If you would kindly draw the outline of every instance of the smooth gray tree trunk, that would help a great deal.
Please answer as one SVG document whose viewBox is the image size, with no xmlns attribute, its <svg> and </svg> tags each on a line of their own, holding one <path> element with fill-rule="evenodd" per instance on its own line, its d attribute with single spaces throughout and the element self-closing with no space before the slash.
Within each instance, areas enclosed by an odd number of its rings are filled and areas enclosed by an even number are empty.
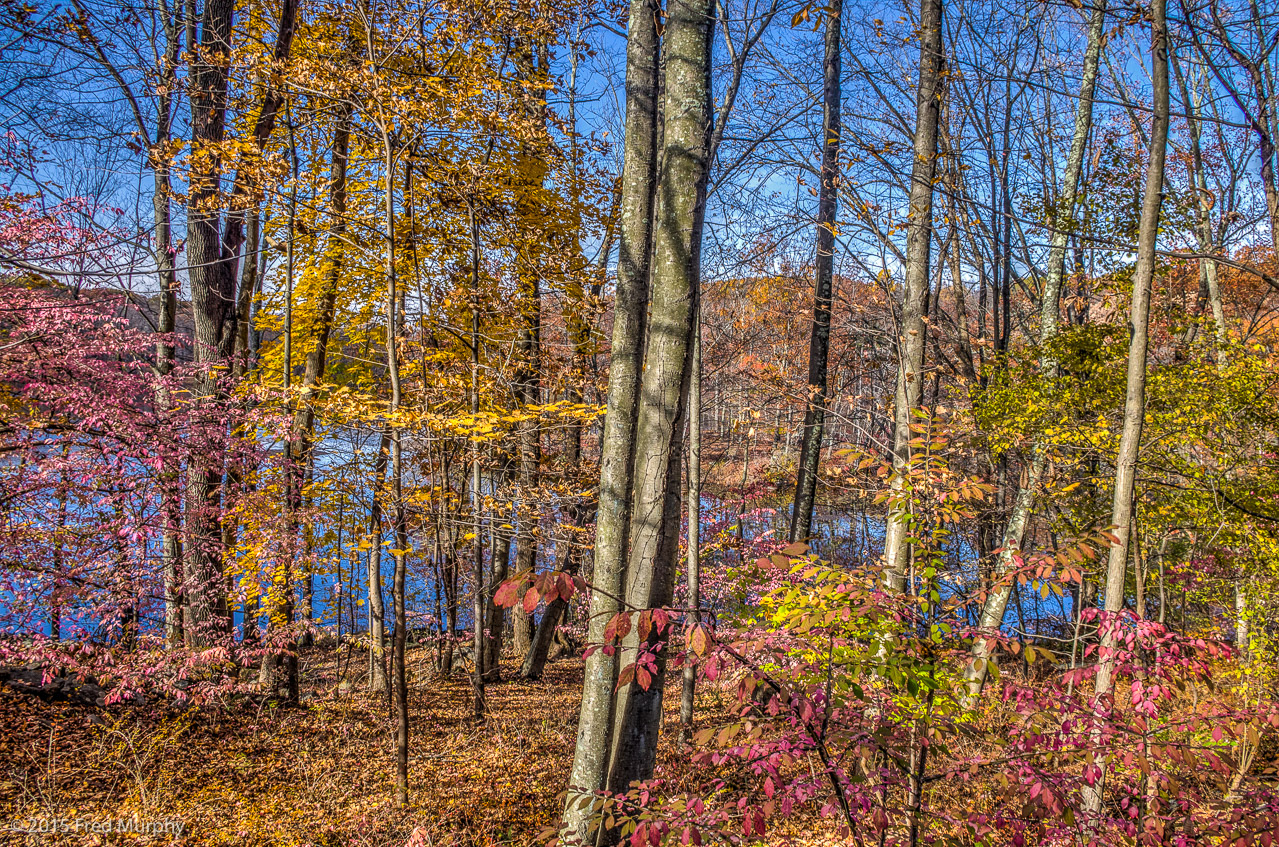
<svg viewBox="0 0 1279 847">
<path fill-rule="evenodd" d="M 715 17 L 712 0 L 671 0 L 666 21 L 663 152 L 655 221 L 649 330 L 642 371 L 639 410 L 636 429 L 633 499 L 625 598 L 631 610 L 656 609 L 670 605 L 676 580 L 681 493 L 680 467 L 694 325 L 699 287 L 697 258 L 709 170 L 709 151 L 713 120 L 711 97 L 711 42 Z M 655 764 L 664 690 L 665 651 L 658 653 L 650 684 L 632 681 L 618 687 L 608 787 L 613 792 L 626 791 L 634 781 L 650 779 Z M 624 641 L 623 665 L 635 661 L 640 644 L 639 627 L 634 627 Z M 670 635 L 649 634 L 650 647 Z M 608 842 L 619 833 L 605 833 Z"/>
<path fill-rule="evenodd" d="M 1136 475 L 1141 435 L 1144 423 L 1149 312 L 1155 266 L 1159 219 L 1162 206 L 1166 150 L 1169 127 L 1169 69 L 1166 0 L 1152 0 L 1152 77 L 1153 109 L 1150 151 L 1139 230 L 1129 326 L 1130 332 L 1123 425 L 1117 458 L 1111 521 L 1118 543 L 1110 547 L 1106 572 L 1104 608 L 1108 614 L 1116 614 L 1123 608 L 1128 554 L 1132 534 Z M 1094 696 L 1098 722 L 1105 719 L 1114 682 L 1117 636 L 1115 630 L 1107 628 L 1102 631 L 1098 653 L 1099 658 Z M 1104 756 L 1098 760 L 1102 773 L 1095 783 L 1083 788 L 1084 809 L 1093 820 L 1101 811 L 1107 762 Z"/>
<path fill-rule="evenodd" d="M 701 435 L 701 314 L 700 297 L 694 319 L 688 397 L 688 434 L 687 503 L 688 522 L 687 539 L 687 602 L 693 616 L 698 619 L 701 606 L 700 597 Z M 693 722 L 696 687 L 696 668 L 692 662 L 687 662 L 683 672 L 680 713 L 681 741 L 686 742 Z"/>
<path fill-rule="evenodd" d="M 656 186 L 656 146 L 659 43 L 657 21 L 660 8 L 656 0 L 631 0 L 628 27 L 626 85 L 626 116 L 618 241 L 619 250 L 606 416 L 602 441 L 598 508 L 587 638 L 590 645 L 602 645 L 606 624 L 618 612 L 623 591 L 631 502 L 638 383 L 645 331 L 652 238 L 652 215 Z M 614 689 L 617 673 L 617 658 L 597 649 L 586 658 L 576 746 L 561 831 L 566 843 L 588 843 L 595 816 L 590 804 L 607 780 Z"/>
</svg>

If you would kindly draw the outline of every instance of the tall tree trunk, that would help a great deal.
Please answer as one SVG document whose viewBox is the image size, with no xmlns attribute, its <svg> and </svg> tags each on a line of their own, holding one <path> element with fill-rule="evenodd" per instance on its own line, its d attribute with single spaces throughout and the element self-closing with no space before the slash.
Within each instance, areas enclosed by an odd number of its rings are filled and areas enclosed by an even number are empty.
<svg viewBox="0 0 1279 847">
<path fill-rule="evenodd" d="M 192 147 L 205 154 L 194 157 L 187 202 L 187 258 L 195 331 L 194 357 L 197 367 L 193 396 L 197 406 L 219 396 L 222 366 L 231 355 L 237 331 L 236 271 L 251 187 L 258 177 L 256 165 L 237 169 L 230 193 L 230 207 L 224 224 L 218 208 L 223 164 L 218 148 L 224 143 L 234 6 L 233 0 L 207 0 L 200 20 L 198 49 L 194 39 L 195 22 L 193 14 L 187 22 L 187 41 L 192 57 L 189 77 Z M 200 452 L 188 465 L 184 583 L 188 600 L 186 635 L 189 645 L 199 650 L 229 631 L 230 618 L 224 581 L 220 531 L 222 472 L 217 449 Z M 263 151 L 284 101 L 283 88 L 274 73 L 265 90 L 252 133 L 257 154 Z M 297 0 L 283 0 L 273 57 L 277 74 L 288 57 L 296 27 Z"/>
<path fill-rule="evenodd" d="M 321 274 L 320 303 L 311 326 L 305 352 L 304 370 L 290 433 L 290 449 L 293 465 L 299 473 L 310 474 L 313 468 L 313 451 L 315 435 L 314 397 L 325 376 L 329 338 L 335 313 L 336 299 L 344 265 L 346 229 L 347 171 L 351 125 L 353 110 L 348 103 L 338 105 L 329 173 L 329 198 L 331 221 Z M 312 620 L 312 575 L 308 569 L 303 585 L 304 615 L 308 625 Z M 309 626 L 302 636 L 301 645 L 310 646 L 311 634 Z M 285 345 L 291 348 L 293 332 L 291 319 Z M 286 378 L 291 380 L 292 358 L 290 354 Z M 294 494 L 300 496 L 301 488 Z"/>
<path fill-rule="evenodd" d="M 643 362 L 635 444 L 635 464 L 626 588 L 626 605 L 634 611 L 669 606 L 677 572 L 681 488 L 680 469 L 694 324 L 699 292 L 698 256 L 710 162 L 709 148 L 713 124 L 711 96 L 711 44 L 716 10 L 711 0 L 671 0 L 666 23 L 663 148 L 655 223 L 649 334 Z M 613 792 L 626 791 L 633 781 L 650 779 L 655 763 L 665 677 L 665 652 L 659 652 L 650 685 L 633 681 L 618 687 L 608 787 Z M 625 638 L 623 655 L 634 662 L 641 646 L 638 626 Z M 669 633 L 651 632 L 649 646 L 668 639 Z"/>
<path fill-rule="evenodd" d="M 687 482 L 687 604 L 700 624 L 700 551 L 701 487 L 701 314 L 700 297 L 694 319 L 689 382 L 687 419 L 689 432 Z M 680 741 L 686 743 L 692 726 L 695 701 L 696 667 L 690 662 L 685 665 L 683 673 L 680 713 Z M 836 9 L 831 15 L 837 15 L 840 0 L 835 0 Z"/>
<path fill-rule="evenodd" d="M 369 523 L 368 595 L 370 651 L 370 690 L 374 692 L 388 691 L 388 682 L 385 649 L 385 606 L 382 586 L 383 514 L 385 495 L 385 478 L 391 446 L 391 436 L 389 428 L 384 428 L 381 433 L 378 453 L 375 460 Z"/>
<path fill-rule="evenodd" d="M 1144 421 L 1149 311 L 1155 264 L 1169 122 L 1169 69 L 1166 0 L 1152 0 L 1152 75 L 1153 109 L 1150 156 L 1139 229 L 1130 318 L 1130 334 L 1123 425 L 1117 458 L 1111 520 L 1118 542 L 1110 548 L 1107 562 L 1104 609 L 1112 617 L 1122 609 L 1125 591 L 1126 564 L 1132 539 L 1136 470 Z M 1095 686 L 1096 736 L 1101 734 L 1100 722 L 1108 715 L 1116 663 L 1115 658 L 1119 633 L 1114 626 L 1103 626 L 1098 653 L 1099 661 Z M 1104 757 L 1099 759 L 1101 773 L 1094 783 L 1084 787 L 1084 807 L 1092 825 L 1101 809 L 1107 763 Z"/>
<path fill-rule="evenodd" d="M 625 583 L 626 555 L 630 519 L 639 374 L 645 331 L 652 242 L 652 216 L 656 187 L 656 149 L 659 40 L 657 25 L 660 6 L 655 0 L 631 0 L 627 37 L 626 110 L 614 326 L 611 345 L 607 409 L 601 446 L 599 498 L 587 638 L 590 644 L 603 644 L 606 624 L 618 612 Z M 586 843 L 595 816 L 590 806 L 595 793 L 606 787 L 617 658 L 597 649 L 586 660 L 576 744 L 561 832 L 569 842 Z"/>
<path fill-rule="evenodd" d="M 933 184 L 936 168 L 941 104 L 944 92 L 943 0 L 921 0 L 919 77 L 916 124 L 914 138 L 904 289 L 898 345 L 899 354 L 894 405 L 893 487 L 899 496 L 890 508 L 885 536 L 885 584 L 888 589 L 900 593 L 906 590 L 908 551 L 907 507 L 900 499 L 910 462 L 911 427 L 919 407 L 924 364 L 925 342 L 924 310 L 930 287 L 930 253 L 932 233 Z"/>
<path fill-rule="evenodd" d="M 210 151 L 208 156 L 197 156 L 189 180 L 186 250 L 195 329 L 194 358 L 197 369 L 194 394 L 197 402 L 209 401 L 217 393 L 218 365 L 225 357 L 229 306 L 234 300 L 234 277 L 221 260 L 221 218 L 215 207 L 221 179 L 221 158 L 212 152 L 224 141 L 234 3 L 230 0 L 207 0 L 200 20 L 199 45 L 188 44 L 192 55 L 189 81 L 193 148 Z M 184 590 L 187 599 L 185 633 L 190 648 L 201 650 L 226 631 L 228 622 L 220 556 L 218 551 L 221 471 L 213 450 L 197 453 L 189 464 L 187 478 Z"/>
<path fill-rule="evenodd" d="M 483 630 L 486 609 L 493 592 L 485 590 L 484 579 L 481 474 L 479 441 L 472 440 L 471 445 L 471 477 L 470 481 L 472 520 L 473 639 L 472 648 L 474 667 L 472 676 L 473 694 L 472 712 L 475 720 L 482 720 L 485 713 L 485 642 Z M 470 402 L 472 415 L 477 416 L 480 409 L 479 376 L 480 360 L 480 235 L 478 220 L 473 204 L 469 210 L 471 245 L 471 294 L 472 300 L 470 346 L 471 365 Z"/>
<path fill-rule="evenodd" d="M 245 247 L 245 258 L 240 275 L 237 309 L 237 327 L 232 358 L 232 375 L 237 384 L 246 377 L 252 364 L 251 342 L 252 338 L 254 296 L 259 290 L 265 267 L 259 268 L 258 257 L 261 252 L 261 227 L 262 211 L 255 208 L 249 217 Z M 260 592 L 256 590 L 246 596 L 243 606 L 242 642 L 252 645 L 259 642 Z M 242 493 L 246 485 L 251 488 L 255 485 L 252 475 L 246 473 L 242 460 L 234 460 L 228 463 L 227 472 L 230 489 Z M 225 522 L 223 534 L 223 550 L 234 549 L 237 521 L 233 519 Z M 247 411 L 251 402 L 247 396 L 240 400 L 241 408 Z"/>
<path fill-rule="evenodd" d="M 1072 140 L 1053 226 L 1040 312 L 1040 373 L 1043 380 L 1050 382 L 1057 376 L 1057 362 L 1049 347 L 1058 333 L 1060 295 L 1063 282 L 1068 238 L 1075 229 L 1075 216 L 1081 197 L 1080 183 L 1088 138 L 1091 131 L 1095 88 L 1105 36 L 1106 0 L 1099 0 L 1091 15 Z M 1001 627 L 1011 590 L 1002 580 L 1012 568 L 1020 551 L 1047 463 L 1048 445 L 1043 435 L 1035 435 L 1025 484 L 1020 487 L 1007 523 L 994 571 L 994 583 L 984 601 L 977 625 L 983 630 L 996 631 Z M 965 708 L 972 708 L 978 700 L 986 679 L 993 652 L 991 641 L 980 638 L 974 641 L 964 673 L 966 688 L 962 699 Z"/>
<path fill-rule="evenodd" d="M 485 682 L 496 682 L 500 680 L 500 661 L 503 649 L 505 622 L 504 608 L 491 601 L 492 592 L 488 592 L 490 600 L 487 611 L 488 617 L 487 627 L 488 631 L 485 650 Z M 495 588 L 501 585 L 508 575 L 512 542 L 512 535 L 509 531 L 498 529 L 494 537 L 491 554 L 491 564 L 489 585 Z"/>
<path fill-rule="evenodd" d="M 537 222 L 545 213 L 544 184 L 548 170 L 546 156 L 531 140 L 521 141 L 518 161 L 519 179 L 516 191 L 516 215 L 527 235 L 516 254 L 519 331 L 516 343 L 518 365 L 514 381 L 514 391 L 518 405 L 525 407 L 540 404 L 541 348 L 541 276 L 547 233 Z M 541 460 L 540 427 L 536 418 L 517 422 L 521 511 L 517 544 L 516 571 L 531 573 L 536 564 L 538 522 L 540 516 L 534 491 L 539 482 L 539 468 Z M 525 43 L 518 58 L 520 76 L 533 83 L 534 96 L 529 104 L 530 118 L 543 126 L 547 117 L 542 94 L 547 71 L 544 47 L 536 43 Z M 517 654 L 528 656 L 532 640 L 531 621 L 521 605 L 514 610 L 514 646 Z"/>
<path fill-rule="evenodd" d="M 790 541 L 806 541 L 810 535 L 828 394 L 828 358 L 832 302 L 836 215 L 838 207 L 838 183 L 841 127 L 841 50 L 842 0 L 833 0 L 825 12 L 825 44 L 823 98 L 823 139 L 816 241 L 814 314 L 810 342 L 807 404 L 789 536 Z"/>
<path fill-rule="evenodd" d="M 396 419 L 402 402 L 402 394 L 398 352 L 398 338 L 400 334 L 400 301 L 395 260 L 396 245 L 395 178 L 399 151 L 384 122 L 381 127 L 384 180 L 384 210 L 387 301 L 386 355 L 390 392 L 388 407 L 388 426 L 390 433 L 390 477 L 395 547 L 392 551 L 394 562 L 392 597 L 395 625 L 392 654 L 396 761 L 394 796 L 398 805 L 403 808 L 408 802 L 407 770 L 409 733 L 405 655 L 407 631 L 405 590 L 407 546 L 406 519 L 403 492 L 402 428 Z"/>
<path fill-rule="evenodd" d="M 172 91 L 175 86 L 177 64 L 181 55 L 183 30 L 179 23 L 179 13 L 176 8 L 164 14 L 163 22 L 166 38 L 166 53 L 161 66 L 157 102 L 155 147 L 149 154 L 154 181 L 153 201 L 155 256 L 160 285 L 157 331 L 163 337 L 156 345 L 154 365 L 161 380 L 173 371 L 175 352 L 171 337 L 176 328 L 177 298 L 180 287 L 175 268 L 175 253 L 172 240 L 171 163 L 167 146 L 172 134 Z M 163 574 L 165 641 L 167 648 L 177 647 L 183 640 L 180 579 L 181 541 L 181 500 L 179 462 L 175 455 L 167 455 L 159 474 L 160 514 L 163 525 L 161 541 L 161 569 Z M 158 410 L 169 410 L 172 402 L 167 389 L 162 383 L 156 392 L 155 402 Z"/>
<path fill-rule="evenodd" d="M 500 661 L 503 650 L 506 623 L 505 608 L 493 602 L 494 592 L 509 576 L 513 532 L 506 523 L 494 516 L 490 530 L 491 545 L 489 574 L 486 586 L 486 631 L 484 655 L 485 682 L 500 682 Z M 490 475 L 490 494 L 496 498 L 510 473 L 510 461 L 504 457 Z"/>
<path fill-rule="evenodd" d="M 593 328 L 589 317 L 591 306 L 587 299 L 585 288 L 577 277 L 571 275 L 567 281 L 564 314 L 564 322 L 573 346 L 573 373 L 566 388 L 566 397 L 570 403 L 579 404 L 584 400 L 582 388 L 589 378 Z M 537 627 L 521 670 L 521 678 L 529 680 L 541 678 L 556 632 L 568 616 L 569 604 L 560 597 L 548 605 Z M 580 535 L 583 525 L 589 521 L 589 506 L 580 502 L 574 502 L 566 508 L 565 518 L 568 525 L 561 541 L 565 550 L 562 571 L 574 575 L 580 571 L 581 562 Z M 573 213 L 574 219 L 572 249 L 581 259 L 581 273 L 587 272 L 588 263 L 581 257 L 578 167 L 577 149 L 575 143 L 572 147 Z M 581 471 L 583 427 L 580 421 L 573 421 L 568 428 L 565 441 L 565 463 L 568 468 Z M 597 279 L 606 271 L 610 249 L 609 236 L 606 232 L 605 241 L 595 275 Z M 573 100 L 570 92 L 570 119 L 573 113 Z"/>
<path fill-rule="evenodd" d="M 1207 185 L 1206 171 L 1202 150 L 1202 110 L 1199 91 L 1191 92 L 1182 73 L 1180 65 L 1174 52 L 1170 57 L 1170 64 L 1175 73 L 1187 119 L 1191 149 L 1192 176 L 1198 201 L 1195 205 L 1197 247 L 1200 253 L 1212 255 L 1219 251 L 1214 238 L 1211 213 L 1215 200 Z M 1214 330 L 1219 364 L 1228 335 L 1222 298 L 1218 280 L 1218 263 L 1209 257 L 1200 260 L 1200 272 L 1204 287 L 1207 291 L 1214 322 Z"/>
</svg>

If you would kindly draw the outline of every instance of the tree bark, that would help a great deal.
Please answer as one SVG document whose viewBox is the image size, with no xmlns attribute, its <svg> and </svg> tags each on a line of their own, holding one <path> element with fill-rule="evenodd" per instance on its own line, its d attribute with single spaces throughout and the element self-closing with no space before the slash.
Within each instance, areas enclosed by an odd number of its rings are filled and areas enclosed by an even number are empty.
<svg viewBox="0 0 1279 847">
<path fill-rule="evenodd" d="M 171 163 L 167 147 L 172 135 L 172 92 L 176 81 L 176 71 L 182 49 L 182 29 L 179 25 L 179 12 L 175 9 L 164 14 L 163 23 L 166 39 L 166 51 L 160 68 L 154 146 L 148 155 L 154 179 L 153 201 L 155 256 L 160 285 L 159 309 L 157 331 L 163 338 L 155 344 L 156 370 L 161 379 L 171 373 L 174 365 L 175 350 L 171 336 L 176 330 L 177 298 L 180 287 L 175 268 L 175 253 L 172 240 Z M 181 547 L 181 497 L 177 456 L 167 456 L 159 473 L 160 515 L 164 522 L 161 541 L 161 567 L 164 584 L 165 643 L 168 648 L 177 647 L 183 640 L 180 575 Z M 156 392 L 156 409 L 169 410 L 172 400 L 163 384 Z"/>
<path fill-rule="evenodd" d="M 485 701 L 486 657 L 484 631 L 485 611 L 492 598 L 492 591 L 485 588 L 484 579 L 481 474 L 479 442 L 472 439 L 470 481 L 472 520 L 472 566 L 473 596 L 472 608 L 473 624 L 472 651 L 473 662 L 472 685 L 472 717 L 478 721 L 483 719 L 486 711 Z M 480 233 L 478 219 L 473 204 L 469 209 L 471 251 L 471 295 L 472 301 L 470 342 L 470 406 L 472 415 L 477 416 L 480 409 L 479 378 L 480 358 Z"/>
<path fill-rule="evenodd" d="M 234 301 L 234 279 L 220 260 L 221 217 L 215 207 L 221 174 L 221 161 L 215 154 L 194 159 L 199 164 L 191 170 L 188 198 L 186 247 L 195 331 L 193 356 L 197 369 L 195 395 L 198 401 L 206 401 L 215 395 L 219 376 L 217 367 L 227 351 L 224 341 L 230 303 Z M 226 601 L 218 552 L 221 470 L 212 457 L 197 455 L 188 467 L 185 539 L 184 593 L 187 597 L 185 634 L 190 648 L 202 649 L 227 629 Z M 188 44 L 192 55 L 189 77 L 192 145 L 197 149 L 216 149 L 224 140 L 234 3 L 230 0 L 207 0 L 200 20 L 199 45 Z"/>
<path fill-rule="evenodd" d="M 225 138 L 234 0 L 207 0 L 200 20 L 198 49 L 194 41 L 194 17 L 188 21 L 187 42 L 192 55 L 189 77 L 192 147 L 208 154 L 194 157 L 187 203 L 187 258 L 195 331 L 194 357 L 197 367 L 194 395 L 196 405 L 217 397 L 237 332 L 236 272 L 250 187 L 256 176 L 252 168 L 242 168 L 235 174 L 225 226 L 217 208 L 223 161 L 216 151 Z M 184 584 L 188 600 L 186 636 L 190 646 L 198 650 L 229 631 L 230 617 L 224 585 L 220 526 L 222 469 L 215 456 L 200 454 L 188 466 Z M 268 84 L 252 134 L 258 153 L 265 147 L 284 101 L 283 89 L 273 78 Z M 273 58 L 277 66 L 287 60 L 296 28 L 297 0 L 283 0 Z"/>
<path fill-rule="evenodd" d="M 911 427 L 919 407 L 924 364 L 925 340 L 924 310 L 930 287 L 930 254 L 932 231 L 933 185 L 936 169 L 941 104 L 944 92 L 943 0 L 921 0 L 919 79 L 909 202 L 910 206 L 899 344 L 899 354 L 894 403 L 893 487 L 898 494 L 903 490 L 910 462 Z M 908 548 L 906 506 L 900 502 L 890 507 L 885 535 L 885 585 L 889 590 L 900 593 L 906 590 Z"/>
<path fill-rule="evenodd" d="M 701 490 L 701 312 L 700 299 L 694 315 L 688 398 L 688 430 L 689 434 L 687 480 L 687 574 L 688 604 L 696 623 L 700 623 L 700 546 Z M 696 684 L 696 667 L 690 662 L 685 665 L 683 673 L 680 713 L 680 741 L 687 744 L 693 721 Z M 835 0 L 837 9 L 841 0 Z"/>
<path fill-rule="evenodd" d="M 1175 72 L 1186 115 L 1190 139 L 1192 174 L 1197 201 L 1195 208 L 1197 246 L 1200 253 L 1211 255 L 1219 251 L 1214 238 L 1211 213 L 1215 200 L 1207 185 L 1206 171 L 1202 151 L 1202 111 L 1198 90 L 1191 94 L 1174 53 L 1170 58 L 1170 63 Z M 1224 308 L 1218 280 L 1218 262 L 1209 258 L 1200 259 L 1200 269 L 1202 281 L 1207 292 L 1214 323 L 1214 333 L 1219 363 L 1228 337 Z"/>
<path fill-rule="evenodd" d="M 492 592 L 489 592 L 488 615 L 485 664 L 486 682 L 496 682 L 500 680 L 500 659 L 502 654 L 505 623 L 505 609 L 492 602 Z M 495 589 L 506 580 L 509 569 L 512 535 L 509 531 L 498 529 L 492 547 L 491 558 L 492 562 L 490 584 Z"/>
<path fill-rule="evenodd" d="M 516 215 L 527 235 L 516 254 L 519 332 L 516 342 L 518 364 L 514 381 L 515 400 L 522 407 L 536 406 L 541 400 L 541 274 L 547 234 L 539 222 L 544 214 L 542 192 L 548 169 L 545 156 L 530 141 L 522 141 L 519 153 L 519 177 L 516 200 Z M 532 573 L 536 565 L 540 513 L 535 492 L 540 480 L 541 446 L 539 421 L 525 418 L 516 424 L 519 459 L 520 513 L 515 567 L 518 572 Z M 533 90 L 541 92 L 546 75 L 543 52 L 539 45 L 525 43 L 518 61 L 521 76 L 534 83 Z M 532 642 L 532 621 L 521 605 L 514 610 L 514 648 L 517 655 L 528 657 Z M 545 105 L 540 95 L 535 95 L 530 110 L 530 120 L 545 124 Z"/>
<path fill-rule="evenodd" d="M 397 418 L 402 400 L 402 392 L 398 353 L 400 326 L 398 280 L 395 262 L 395 225 L 396 221 L 394 183 L 399 152 L 384 122 L 381 127 L 384 186 L 385 246 L 387 293 L 386 359 L 390 388 L 387 425 L 390 435 L 390 477 L 395 547 L 392 551 L 394 562 L 392 597 L 395 624 L 392 661 L 393 668 L 396 769 L 394 784 L 395 801 L 402 808 L 408 804 L 407 768 L 409 733 L 405 655 L 407 631 L 405 586 L 406 580 L 407 536 L 403 491 L 402 428 Z"/>
<path fill-rule="evenodd" d="M 656 187 L 656 149 L 659 42 L 657 23 L 660 8 L 656 0 L 631 0 L 628 27 L 626 83 L 626 114 L 620 210 L 619 249 L 606 416 L 601 451 L 599 498 L 587 638 L 591 645 L 603 644 L 605 627 L 619 609 L 624 584 L 630 516 L 639 374 L 645 333 L 652 241 L 652 216 Z M 576 744 L 561 832 L 567 842 L 585 844 L 595 821 L 590 802 L 606 784 L 611 735 L 612 706 L 618 659 L 597 649 L 586 659 Z"/>
<path fill-rule="evenodd" d="M 388 690 L 388 682 L 385 649 L 385 607 L 382 586 L 382 539 L 385 478 L 391 446 L 390 428 L 384 428 L 381 433 L 378 451 L 374 466 L 373 487 L 369 523 L 368 595 L 370 650 L 370 691 L 381 692 Z"/>
<path fill-rule="evenodd" d="M 789 536 L 790 541 L 807 541 L 810 535 L 828 394 L 828 360 L 833 288 L 833 268 L 838 191 L 840 145 L 842 0 L 832 0 L 825 13 L 822 158 L 817 223 L 814 314 L 810 340 L 807 403 Z"/>
<path fill-rule="evenodd" d="M 1140 441 L 1144 422 L 1149 312 L 1155 266 L 1159 218 L 1162 206 L 1165 157 L 1169 126 L 1169 69 L 1166 0 L 1152 0 L 1152 74 L 1153 110 L 1150 153 L 1139 229 L 1130 318 L 1130 335 L 1123 424 L 1117 459 L 1111 519 L 1118 542 L 1110 548 L 1107 563 L 1104 607 L 1107 614 L 1114 616 L 1123 608 L 1127 561 L 1132 531 L 1135 487 Z M 1101 735 L 1100 723 L 1108 714 L 1116 664 L 1117 630 L 1107 625 L 1102 630 L 1098 653 L 1099 661 L 1095 686 L 1096 735 Z M 1084 786 L 1084 808 L 1093 824 L 1101 809 L 1107 763 L 1104 757 L 1099 759 L 1101 774 L 1093 785 Z"/>
<path fill-rule="evenodd" d="M 626 606 L 635 611 L 669 606 L 675 583 L 681 496 L 680 471 L 694 322 L 698 299 L 698 255 L 709 171 L 709 148 L 713 124 L 711 96 L 711 43 L 715 16 L 711 0 L 672 0 L 667 7 L 663 148 L 654 241 L 648 341 L 644 357 L 636 432 L 632 514 L 626 586 Z M 664 688 L 665 651 L 658 652 L 650 685 L 634 681 L 618 687 L 608 788 L 615 792 L 626 791 L 634 781 L 651 778 L 655 762 Z M 624 641 L 622 654 L 634 662 L 640 649 L 639 627 L 634 627 Z M 669 634 L 653 630 L 649 637 L 649 650 L 666 641 Z M 616 830 L 606 834 L 606 840 L 619 836 Z"/>
</svg>

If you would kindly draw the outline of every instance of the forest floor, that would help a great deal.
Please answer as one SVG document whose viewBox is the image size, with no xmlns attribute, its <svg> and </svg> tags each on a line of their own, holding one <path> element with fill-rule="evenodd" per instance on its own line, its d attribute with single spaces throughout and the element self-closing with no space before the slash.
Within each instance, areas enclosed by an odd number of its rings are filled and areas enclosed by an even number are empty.
<svg viewBox="0 0 1279 847">
<path fill-rule="evenodd" d="M 304 666 L 303 702 L 297 708 L 250 700 L 181 709 L 171 705 L 102 708 L 44 701 L 0 687 L 0 845 L 74 845 L 125 844 L 401 847 L 416 835 L 415 845 L 530 845 L 556 818 L 572 760 L 583 662 L 575 658 L 550 663 L 542 681 L 508 681 L 488 687 L 488 720 L 479 725 L 469 718 L 471 689 L 466 673 L 427 674 L 428 649 L 410 653 L 411 683 L 410 806 L 402 811 L 391 803 L 392 748 L 387 701 L 355 690 L 339 695 L 333 660 Z M 133 821 L 181 824 L 182 835 L 130 832 Z M 658 767 L 678 770 L 688 757 L 678 755 L 670 733 Z M 725 707 L 724 699 L 712 688 L 704 698 L 712 709 Z M 678 673 L 666 700 L 670 709 L 678 709 Z M 122 820 L 125 832 L 94 832 L 95 825 L 118 829 Z M 41 826 L 65 831 L 22 832 Z"/>
</svg>

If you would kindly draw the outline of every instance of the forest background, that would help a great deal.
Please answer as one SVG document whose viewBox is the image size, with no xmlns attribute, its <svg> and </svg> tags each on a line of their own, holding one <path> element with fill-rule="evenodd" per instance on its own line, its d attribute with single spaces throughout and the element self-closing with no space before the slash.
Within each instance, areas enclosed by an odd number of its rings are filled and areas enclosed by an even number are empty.
<svg viewBox="0 0 1279 847">
<path fill-rule="evenodd" d="M 0 3 L 0 504 L 0 633 L 6 833 L 25 843 L 85 843 L 49 821 L 176 819 L 185 844 L 628 843 L 1271 844 L 1279 817 L 1274 598 L 1279 569 L 1274 291 L 1278 286 L 1279 9 L 1259 0 L 1137 5 L 935 0 L 900 5 L 731 0 L 440 3 L 432 0 Z M 132 830 L 94 839 L 144 843 L 153 835 Z"/>
</svg>

